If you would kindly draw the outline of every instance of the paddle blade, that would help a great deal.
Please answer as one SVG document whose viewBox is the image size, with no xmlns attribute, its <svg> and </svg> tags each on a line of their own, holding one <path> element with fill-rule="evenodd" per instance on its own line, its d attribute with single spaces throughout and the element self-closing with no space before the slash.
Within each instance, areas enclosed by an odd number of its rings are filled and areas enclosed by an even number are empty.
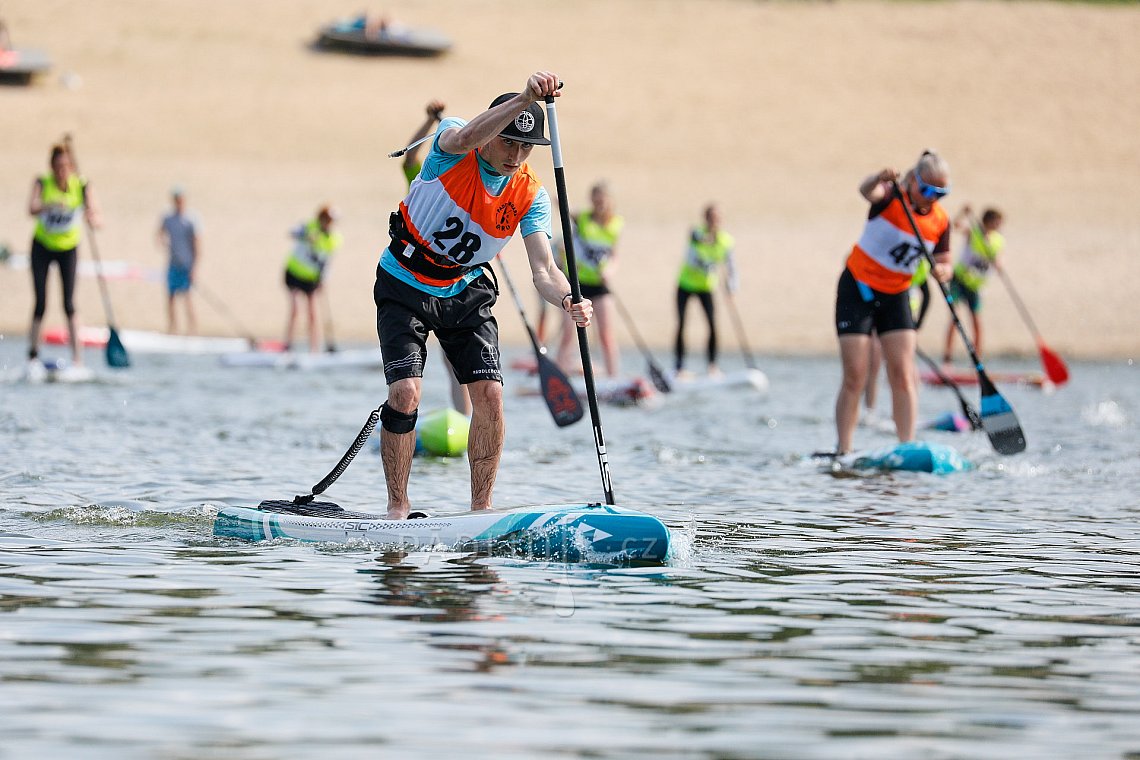
<svg viewBox="0 0 1140 760">
<path fill-rule="evenodd" d="M 564 427 L 579 421 L 584 415 L 584 409 L 578 396 L 565 374 L 552 362 L 541 354 L 537 354 L 540 385 L 543 398 L 557 426 Z"/>
<path fill-rule="evenodd" d="M 130 366 L 130 361 L 129 356 L 116 330 L 113 327 L 109 329 L 109 337 L 106 346 L 106 361 L 109 366 L 115 368 L 125 368 Z"/>
<path fill-rule="evenodd" d="M 1065 383 L 1069 380 L 1069 372 L 1065 363 L 1061 357 L 1041 342 L 1038 347 L 1042 364 L 1048 379 L 1055 385 L 1059 386 Z"/>
<path fill-rule="evenodd" d="M 982 426 L 995 450 L 1001 455 L 1010 455 L 1022 452 L 1027 447 L 1023 431 L 1011 406 L 998 392 L 984 372 L 979 369 L 979 380 L 982 391 L 980 403 Z"/>
<path fill-rule="evenodd" d="M 673 389 L 664 374 L 655 362 L 650 361 L 648 364 L 648 373 L 653 384 L 658 391 L 662 393 L 670 393 Z"/>
</svg>

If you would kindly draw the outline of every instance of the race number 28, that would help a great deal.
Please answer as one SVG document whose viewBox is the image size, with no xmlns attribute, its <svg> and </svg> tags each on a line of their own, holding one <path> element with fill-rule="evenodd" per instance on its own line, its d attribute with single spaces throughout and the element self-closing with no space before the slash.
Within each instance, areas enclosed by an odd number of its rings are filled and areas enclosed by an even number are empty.
<svg viewBox="0 0 1140 760">
<path fill-rule="evenodd" d="M 462 221 L 457 217 L 449 217 L 445 223 L 445 228 L 432 234 L 435 244 L 451 258 L 461 264 L 467 264 L 473 259 L 481 245 L 481 240 L 477 235 L 471 232 L 464 232 Z M 449 248 L 447 241 L 457 240 Z"/>
</svg>

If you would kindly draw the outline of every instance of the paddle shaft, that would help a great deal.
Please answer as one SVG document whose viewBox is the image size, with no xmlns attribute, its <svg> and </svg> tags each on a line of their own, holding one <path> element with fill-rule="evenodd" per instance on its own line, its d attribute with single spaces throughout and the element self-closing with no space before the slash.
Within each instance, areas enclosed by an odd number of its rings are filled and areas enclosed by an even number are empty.
<svg viewBox="0 0 1140 760">
<path fill-rule="evenodd" d="M 518 292 L 514 284 L 504 260 L 498 256 L 498 265 L 516 306 L 536 355 L 540 357 L 545 357 L 546 353 L 546 349 L 539 342 L 536 334 L 531 325 L 529 320 L 526 315 L 525 309 Z"/>
<path fill-rule="evenodd" d="M 211 306 L 225 317 L 236 328 L 239 334 L 253 345 L 255 345 L 257 341 L 250 330 L 244 326 L 226 305 L 210 291 L 197 282 L 194 282 L 193 287 Z"/>
<path fill-rule="evenodd" d="M 729 306 L 729 310 L 745 361 L 746 366 L 750 369 L 756 369 L 757 367 L 749 346 L 741 317 L 735 303 L 735 299 L 732 294 L 726 292 L 726 300 Z"/>
<path fill-rule="evenodd" d="M 635 342 L 636 346 L 643 355 L 647 362 L 655 384 L 661 392 L 668 392 L 672 389 L 665 380 L 663 373 L 643 339 L 631 315 L 615 292 L 611 288 L 609 294 Z"/>
<path fill-rule="evenodd" d="M 85 213 L 84 217 L 88 236 L 89 245 L 95 265 L 96 273 L 104 308 L 110 329 L 115 331 L 115 322 L 108 288 L 103 273 L 95 235 L 95 230 Z M 78 175 L 79 166 L 72 139 L 70 135 L 65 135 L 64 140 L 65 148 L 71 159 L 72 165 Z"/>
<path fill-rule="evenodd" d="M 919 348 L 916 347 L 916 354 L 923 362 L 927 364 L 944 385 L 950 388 L 958 398 L 963 413 L 970 422 L 972 429 L 977 430 L 982 429 L 981 420 L 976 410 L 968 403 L 957 384 L 941 370 L 935 361 Z"/>
<path fill-rule="evenodd" d="M 554 95 L 546 95 L 545 100 L 547 119 L 549 124 L 552 155 L 559 206 L 560 220 L 563 236 L 572 303 L 581 303 L 582 297 L 578 278 L 568 198 Z M 603 488 L 607 504 L 615 504 L 607 454 L 601 423 L 594 376 L 590 354 L 586 329 L 578 324 L 576 328 L 582 361 L 588 406 L 590 413 Z"/>
<path fill-rule="evenodd" d="M 409 151 L 431 138 L 435 136 L 435 133 L 433 132 L 415 141 L 403 148 L 389 153 L 388 158 L 397 158 L 402 156 Z"/>
</svg>

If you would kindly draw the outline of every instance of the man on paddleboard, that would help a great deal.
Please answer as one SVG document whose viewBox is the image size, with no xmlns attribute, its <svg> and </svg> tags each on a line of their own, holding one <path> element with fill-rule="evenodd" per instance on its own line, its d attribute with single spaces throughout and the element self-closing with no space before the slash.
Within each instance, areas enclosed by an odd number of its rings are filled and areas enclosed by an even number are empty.
<svg viewBox="0 0 1140 760">
<path fill-rule="evenodd" d="M 544 112 L 538 101 L 549 95 L 558 96 L 559 77 L 543 70 L 530 76 L 522 93 L 504 93 L 471 122 L 451 117 L 442 119 L 419 173 L 397 211 L 390 216 L 390 243 L 380 256 L 374 289 L 378 331 L 389 394 L 381 409 L 381 452 L 387 484 L 387 518 L 405 519 L 411 507 L 408 490 L 428 333 L 434 331 L 460 382 L 468 387 L 473 407 L 468 446 L 472 510 L 490 509 L 504 435 L 502 385 L 497 323 L 491 312 L 499 292 L 488 265 L 517 231 L 521 231 L 535 287 L 547 302 L 560 306 L 581 326 L 589 326 L 593 307 L 588 299 L 573 304 L 570 284 L 554 262 L 550 246 L 550 198 L 526 160 L 534 146 L 551 144 L 544 134 Z"/>
<path fill-rule="evenodd" d="M 168 288 L 168 333 L 177 334 L 176 302 L 179 298 L 183 301 L 187 323 L 187 334 L 196 334 L 197 326 L 191 296 L 195 268 L 199 261 L 199 225 L 195 214 L 186 208 L 184 193 L 181 187 L 176 186 L 171 191 L 172 210 L 161 219 L 157 234 L 159 244 L 167 250 L 168 256 L 167 284 Z"/>
<path fill-rule="evenodd" d="M 872 330 L 878 333 L 892 393 L 893 420 L 900 443 L 914 440 L 917 414 L 916 372 L 914 365 L 916 331 L 909 291 L 920 260 L 924 258 L 920 244 L 933 252 L 936 264 L 931 274 L 942 283 L 951 278 L 948 214 L 937 201 L 950 191 L 949 165 L 936 153 L 925 151 L 915 166 L 904 174 L 899 185 L 914 213 L 923 241 L 916 240 L 899 197 L 894 194 L 893 185 L 900 173 L 890 167 L 865 178 L 858 190 L 871 205 L 863 234 L 852 250 L 838 284 L 835 314 L 844 379 L 836 402 L 837 454 L 850 453 L 860 399 L 867 382 Z"/>
</svg>

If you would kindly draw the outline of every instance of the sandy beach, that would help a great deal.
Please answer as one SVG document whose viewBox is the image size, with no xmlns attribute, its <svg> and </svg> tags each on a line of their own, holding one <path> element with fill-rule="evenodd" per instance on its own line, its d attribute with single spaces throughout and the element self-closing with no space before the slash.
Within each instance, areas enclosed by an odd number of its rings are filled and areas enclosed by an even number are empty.
<svg viewBox="0 0 1140 760">
<path fill-rule="evenodd" d="M 166 262 L 153 238 L 171 186 L 181 184 L 204 226 L 200 281 L 260 336 L 280 337 L 287 307 L 281 276 L 289 229 L 329 201 L 339 209 L 345 246 L 332 265 L 328 280 L 338 341 L 374 341 L 373 270 L 386 239 L 387 217 L 405 189 L 400 165 L 385 154 L 406 144 L 430 98 L 445 100 L 449 114 L 473 117 L 499 92 L 519 89 L 535 68 L 555 70 L 568 83 L 558 108 L 572 208 L 583 205 L 590 184 L 605 178 L 627 223 L 614 285 L 652 343 L 665 348 L 672 339 L 674 283 L 687 232 L 706 203 L 716 201 L 737 241 L 743 291 L 738 301 L 755 350 L 786 353 L 834 353 L 833 306 L 836 280 L 866 212 L 856 187 L 864 176 L 885 166 L 908 167 L 924 148 L 937 148 L 950 161 L 954 188 L 946 207 L 998 205 L 1006 214 L 1007 269 L 1050 345 L 1068 357 L 1138 357 L 1140 263 L 1140 7 L 1027 2 L 749 2 L 745 0 L 578 0 L 574 3 L 414 0 L 377 6 L 405 24 L 437 27 L 454 40 L 452 53 L 434 60 L 367 58 L 315 52 L 308 47 L 319 24 L 360 11 L 359 2 L 303 0 L 8 0 L 1 9 L 15 45 L 48 50 L 56 69 L 30 87 L 0 87 L 0 243 L 26 254 L 33 224 L 25 209 L 33 178 L 46 170 L 49 146 L 69 131 L 106 219 L 97 239 L 102 257 L 160 270 Z M 159 282 L 113 282 L 110 290 L 120 327 L 163 329 L 166 290 Z M 985 290 L 989 351 L 1031 354 L 1035 346 L 999 281 Z M 28 272 L 0 267 L 0 332 L 17 337 L 26 329 L 32 302 Z M 96 281 L 82 279 L 78 306 L 87 324 L 104 323 Z M 508 298 L 497 309 L 505 343 L 522 344 L 524 334 Z M 202 333 L 232 335 L 232 322 L 199 300 Z M 936 303 L 921 345 L 939 351 L 947 312 Z M 517 280 L 524 279 L 523 246 L 516 239 L 505 254 Z M 553 187 L 549 154 L 538 148 L 531 162 Z M 47 324 L 61 323 L 54 275 Z M 698 318 L 690 343 L 704 335 Z M 724 343 L 735 345 L 725 318 Z"/>
</svg>

